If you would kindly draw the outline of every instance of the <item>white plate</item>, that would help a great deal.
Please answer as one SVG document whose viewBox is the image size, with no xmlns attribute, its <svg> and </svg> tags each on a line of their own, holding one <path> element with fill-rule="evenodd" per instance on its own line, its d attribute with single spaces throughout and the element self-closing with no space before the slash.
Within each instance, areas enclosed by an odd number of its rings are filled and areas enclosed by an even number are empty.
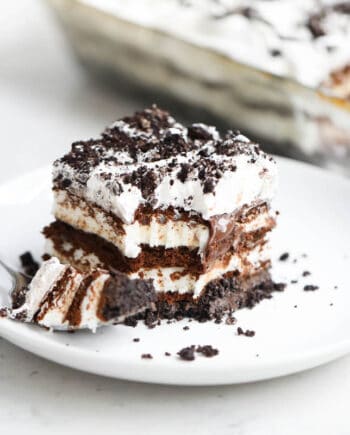
<svg viewBox="0 0 350 435">
<path fill-rule="evenodd" d="M 224 324 L 188 322 L 187 320 L 150 329 L 141 324 L 135 328 L 117 326 L 101 329 L 95 335 L 87 332 L 71 334 L 49 332 L 40 328 L 0 319 L 0 332 L 3 337 L 25 349 L 50 360 L 82 370 L 113 377 L 148 382 L 183 385 L 210 385 L 248 382 L 281 376 L 317 366 L 346 354 L 350 349 L 350 297 L 349 286 L 350 206 L 350 183 L 346 180 L 307 165 L 284 159 L 278 159 L 281 183 L 276 205 L 281 213 L 273 238 L 274 278 L 287 282 L 297 278 L 299 284 L 289 284 L 284 293 L 276 293 L 272 300 L 265 300 L 252 310 L 245 309 L 237 312 L 237 325 L 231 326 Z M 1 227 L 0 248 L 1 257 L 18 266 L 18 255 L 29 248 L 39 257 L 42 252 L 43 240 L 39 230 L 51 219 L 50 168 L 45 168 L 0 186 L 0 223 Z M 219 355 L 212 358 L 198 356 L 194 362 L 181 361 L 175 354 L 182 348 L 193 344 L 210 344 L 219 349 Z M 257 331 L 254 338 L 236 335 L 237 326 Z M 320 290 L 313 292 L 302 291 L 305 284 L 319 284 Z M 276 261 L 279 255 L 287 250 L 291 256 L 287 262 Z M 152 353 L 153 360 L 140 359 L 142 353 Z M 312 276 L 302 277 L 303 270 L 311 270 Z M 140 342 L 132 342 L 135 337 L 140 338 Z M 167 351 L 171 353 L 171 357 L 163 355 Z M 182 330 L 186 324 L 190 330 Z"/>
</svg>

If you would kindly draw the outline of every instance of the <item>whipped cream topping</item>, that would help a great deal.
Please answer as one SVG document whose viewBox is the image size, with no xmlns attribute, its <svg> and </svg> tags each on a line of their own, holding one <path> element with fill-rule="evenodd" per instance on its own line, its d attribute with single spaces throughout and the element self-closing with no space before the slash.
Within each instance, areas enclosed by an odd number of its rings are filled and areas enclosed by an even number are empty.
<svg viewBox="0 0 350 435">
<path fill-rule="evenodd" d="M 104 131 L 99 139 L 73 143 L 71 152 L 55 163 L 53 174 L 55 189 L 63 189 L 96 205 L 120 218 L 126 224 L 132 223 L 140 206 L 147 206 L 153 208 L 178 208 L 199 214 L 206 220 L 215 215 L 233 212 L 244 205 L 256 202 L 268 202 L 274 197 L 277 181 L 277 171 L 275 161 L 261 150 L 258 145 L 238 132 L 227 131 L 223 136 L 213 127 L 202 124 L 196 124 L 186 127 L 178 123 L 166 112 L 154 106 L 118 121 Z"/>
<path fill-rule="evenodd" d="M 350 63 L 350 21 L 349 2 L 334 0 L 281 0 L 277 1 L 255 0 L 141 0 L 79 0 L 82 2 L 115 15 L 125 20 L 168 33 L 193 44 L 215 50 L 237 61 L 271 73 L 292 78 L 308 86 L 317 87 L 326 80 L 333 71 L 343 67 Z"/>
</svg>

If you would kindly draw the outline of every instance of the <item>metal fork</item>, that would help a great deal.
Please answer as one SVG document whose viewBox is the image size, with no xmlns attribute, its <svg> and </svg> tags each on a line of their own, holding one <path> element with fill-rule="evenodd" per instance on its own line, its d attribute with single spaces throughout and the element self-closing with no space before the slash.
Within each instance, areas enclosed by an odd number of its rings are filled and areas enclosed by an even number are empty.
<svg viewBox="0 0 350 435">
<path fill-rule="evenodd" d="M 12 296 L 18 294 L 28 285 L 32 278 L 25 274 L 15 270 L 10 267 L 6 264 L 0 259 L 0 266 L 7 271 L 11 278 L 11 287 L 8 292 L 9 296 Z"/>
</svg>

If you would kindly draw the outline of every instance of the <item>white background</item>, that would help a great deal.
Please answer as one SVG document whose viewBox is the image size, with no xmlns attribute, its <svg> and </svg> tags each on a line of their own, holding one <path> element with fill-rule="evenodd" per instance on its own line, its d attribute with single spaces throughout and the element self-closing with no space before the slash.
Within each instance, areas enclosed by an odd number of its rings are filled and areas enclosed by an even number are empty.
<svg viewBox="0 0 350 435">
<path fill-rule="evenodd" d="M 85 374 L 44 361 L 0 340 L 0 433 L 51 434 L 80 433 L 157 434 L 258 434 L 350 434 L 349 412 L 350 394 L 350 357 L 311 371 L 277 380 L 239 386 L 200 388 L 174 388 L 123 382 Z M 19 2 L 9 1 L 0 3 L 0 120 L 1 124 L 0 182 L 50 162 L 65 151 L 74 139 L 92 136 L 115 118 L 143 106 L 142 102 L 124 98 L 88 77 L 75 62 L 55 21 L 42 2 L 25 0 Z"/>
</svg>

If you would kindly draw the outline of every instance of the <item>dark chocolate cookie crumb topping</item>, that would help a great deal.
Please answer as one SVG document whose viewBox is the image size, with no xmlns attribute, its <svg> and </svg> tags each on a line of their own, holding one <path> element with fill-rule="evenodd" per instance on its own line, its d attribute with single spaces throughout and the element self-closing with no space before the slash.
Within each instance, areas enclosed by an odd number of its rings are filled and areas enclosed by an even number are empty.
<svg viewBox="0 0 350 435">
<path fill-rule="evenodd" d="M 279 261 L 284 261 L 288 260 L 288 259 L 290 255 L 288 252 L 284 252 L 286 253 L 281 254 L 279 258 Z"/>
<path fill-rule="evenodd" d="M 218 355 L 219 352 L 218 349 L 213 348 L 211 345 L 206 345 L 202 346 L 197 346 L 196 351 L 196 352 L 201 354 L 206 357 L 212 357 Z"/>
<path fill-rule="evenodd" d="M 255 331 L 251 330 L 248 330 L 248 328 L 245 332 L 241 327 L 238 327 L 237 330 L 237 335 L 243 335 L 247 337 L 254 337 L 255 335 Z"/>
<path fill-rule="evenodd" d="M 315 285 L 305 285 L 304 287 L 304 291 L 315 291 L 319 289 L 319 287 Z"/>
<path fill-rule="evenodd" d="M 144 353 L 146 354 L 142 354 L 141 357 L 143 359 L 153 359 L 153 356 L 149 353 Z"/>
<path fill-rule="evenodd" d="M 58 189 L 66 189 L 72 192 L 85 186 L 94 169 L 94 177 L 99 177 L 105 181 L 105 185 L 114 195 L 119 195 L 126 189 L 137 187 L 146 201 L 152 202 L 155 191 L 164 177 L 169 176 L 169 186 L 173 185 L 176 179 L 183 183 L 189 179 L 200 182 L 204 194 L 215 194 L 215 187 L 226 171 L 236 171 L 236 166 L 232 157 L 243 154 L 249 163 L 254 165 L 259 155 L 268 160 L 267 155 L 262 152 L 257 144 L 250 141 L 238 132 L 228 131 L 222 137 L 214 127 L 201 124 L 193 124 L 187 127 L 179 123 L 167 112 L 154 105 L 131 116 L 125 117 L 106 128 L 99 138 L 73 143 L 69 153 L 55 162 L 55 171 L 54 187 Z M 72 172 L 68 167 L 73 168 Z"/>
<path fill-rule="evenodd" d="M 183 348 L 177 353 L 182 360 L 189 361 L 193 361 L 195 358 L 195 347 L 196 346 L 192 345 L 191 346 Z"/>
<path fill-rule="evenodd" d="M 21 264 L 21 265 L 26 275 L 33 277 L 38 270 L 39 268 L 39 264 L 34 259 L 32 255 L 29 251 L 26 252 L 19 256 Z"/>
</svg>

